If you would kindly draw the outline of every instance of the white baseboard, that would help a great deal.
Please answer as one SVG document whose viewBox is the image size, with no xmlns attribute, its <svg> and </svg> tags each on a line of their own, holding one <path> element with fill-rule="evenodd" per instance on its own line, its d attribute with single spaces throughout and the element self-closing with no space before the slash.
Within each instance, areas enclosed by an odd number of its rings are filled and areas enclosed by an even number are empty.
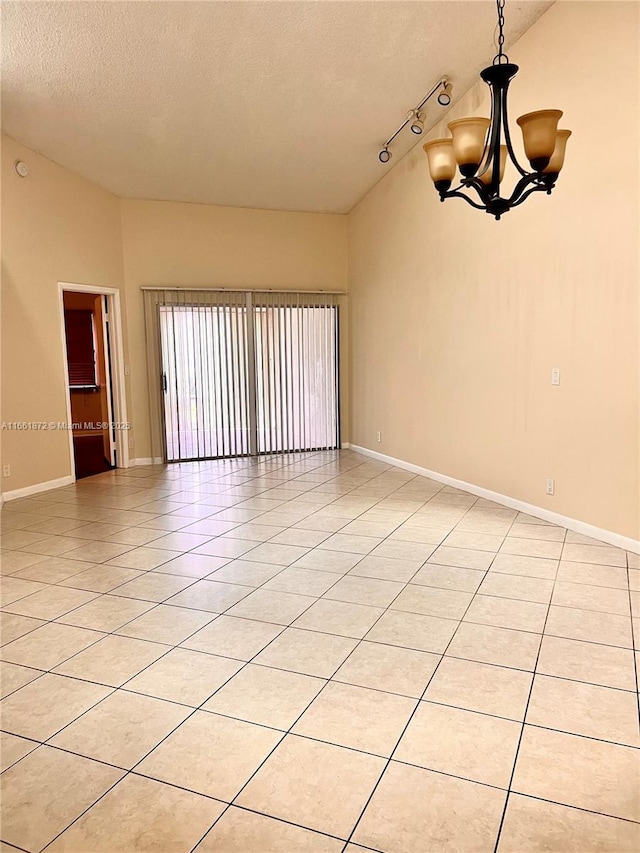
<svg viewBox="0 0 640 853">
<path fill-rule="evenodd" d="M 552 511 L 487 489 L 419 466 L 351 443 L 344 443 L 343 446 L 366 456 L 399 468 L 431 479 L 503 505 L 509 508 L 525 513 L 592 538 L 632 552 L 640 554 L 640 541 L 622 535 Z"/>
<path fill-rule="evenodd" d="M 140 458 L 136 458 L 130 459 L 130 466 L 143 466 L 157 464 L 162 464 L 164 461 L 162 457 L 142 457 Z"/>
<path fill-rule="evenodd" d="M 26 497 L 67 486 L 75 482 L 75 478 L 68 474 L 67 476 L 56 479 L 35 484 L 25 487 L 5 492 L 2 495 L 3 502 L 6 502 Z"/>
</svg>

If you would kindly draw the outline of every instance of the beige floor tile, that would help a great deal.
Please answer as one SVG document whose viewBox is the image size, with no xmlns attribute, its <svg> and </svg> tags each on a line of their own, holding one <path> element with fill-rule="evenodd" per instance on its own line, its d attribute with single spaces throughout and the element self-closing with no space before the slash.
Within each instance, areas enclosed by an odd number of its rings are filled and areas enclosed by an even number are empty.
<svg viewBox="0 0 640 853">
<path fill-rule="evenodd" d="M 531 673 L 487 664 L 445 657 L 431 681 L 424 698 L 429 701 L 521 721 L 524 717 L 532 679 Z"/>
<path fill-rule="evenodd" d="M 539 673 L 625 690 L 634 690 L 635 686 L 633 652 L 629 649 L 549 636 L 543 638 L 537 669 Z"/>
<path fill-rule="evenodd" d="M 640 847 L 640 825 L 626 821 L 514 794 L 510 794 L 497 853 L 635 853 Z"/>
<path fill-rule="evenodd" d="M 323 678 L 330 678 L 357 645 L 357 641 L 345 637 L 299 629 L 292 627 L 287 629 L 269 644 L 255 659 L 255 663 L 268 666 Z"/>
<path fill-rule="evenodd" d="M 114 687 L 119 687 L 168 651 L 170 646 L 111 635 L 101 640 L 93 646 L 79 653 L 56 668 L 57 673 L 91 681 Z"/>
<path fill-rule="evenodd" d="M 248 540 L 236 540 L 227 538 L 220 536 L 197 548 L 192 553 L 226 558 L 231 559 L 240 557 L 256 547 L 256 543 Z"/>
<path fill-rule="evenodd" d="M 161 574 L 154 572 L 148 572 L 117 588 L 117 595 L 142 600 L 160 603 L 179 593 L 194 583 L 192 578 Z"/>
<path fill-rule="evenodd" d="M 282 737 L 281 732 L 204 711 L 197 711 L 146 758 L 136 769 L 141 774 L 229 802 L 234 798 Z"/>
<path fill-rule="evenodd" d="M 157 699 L 117 690 L 52 738 L 51 745 L 94 759 L 128 769 L 134 766 L 191 713 L 190 708 Z"/>
<path fill-rule="evenodd" d="M 0 642 L 4 645 L 29 633 L 44 624 L 43 620 L 23 616 L 3 611 L 0 615 Z"/>
<path fill-rule="evenodd" d="M 390 610 L 383 614 L 366 636 L 367 640 L 396 646 L 441 654 L 445 649 L 459 624 L 454 620 Z"/>
<path fill-rule="evenodd" d="M 453 530 L 444 541 L 445 546 L 492 552 L 497 552 L 504 541 L 504 537 L 498 534 Z"/>
<path fill-rule="evenodd" d="M 231 806 L 198 846 L 193 853 L 247 853 L 253 851 L 264 853 L 340 853 L 345 845 L 342 841 L 271 818 Z"/>
<path fill-rule="evenodd" d="M 364 641 L 358 645 L 333 677 L 335 681 L 386 691 L 415 698 L 420 698 L 440 659 L 440 655 Z"/>
<path fill-rule="evenodd" d="M 566 733 L 525 726 L 517 761 L 512 791 L 629 820 L 640 821 L 640 801 L 637 784 L 621 784 L 621 780 L 638 780 L 640 776 L 640 750 Z"/>
<path fill-rule="evenodd" d="M 443 566 L 427 563 L 411 578 L 411 583 L 424 586 L 472 593 L 476 592 L 485 575 L 483 571 L 450 566 Z"/>
<path fill-rule="evenodd" d="M 384 613 L 383 607 L 371 607 L 365 604 L 352 604 L 342 601 L 336 601 L 326 598 L 322 598 L 314 604 L 296 620 L 295 627 L 325 632 L 331 634 L 337 634 L 343 637 L 351 637 L 359 641 Z"/>
<path fill-rule="evenodd" d="M 54 623 L 47 623 L 1 648 L 1 659 L 37 669 L 47 670 L 51 669 L 102 638 L 103 634 L 98 632 Z"/>
<path fill-rule="evenodd" d="M 471 593 L 454 590 L 434 588 L 412 584 L 408 584 L 405 588 L 390 605 L 391 609 L 427 615 L 444 617 L 457 620 L 461 619 L 473 597 Z"/>
<path fill-rule="evenodd" d="M 409 581 L 416 573 L 420 567 L 422 560 L 400 560 L 388 557 L 367 555 L 349 571 L 349 575 L 405 583 Z"/>
<path fill-rule="evenodd" d="M 29 740 L 4 732 L 0 732 L 0 773 L 3 772 L 12 765 L 37 748 L 39 744 L 33 740 Z"/>
<path fill-rule="evenodd" d="M 536 675 L 526 718 L 527 723 L 636 747 L 640 746 L 640 735 L 638 725 L 638 705 L 635 693 L 542 675 Z"/>
<path fill-rule="evenodd" d="M 283 631 L 282 626 L 256 621 L 222 615 L 186 640 L 181 644 L 186 648 L 233 658 L 245 661 L 250 660 Z"/>
<path fill-rule="evenodd" d="M 447 656 L 520 669 L 534 671 L 541 639 L 539 634 L 518 631 L 496 627 L 463 622 L 458 628 L 446 652 Z"/>
<path fill-rule="evenodd" d="M 120 635 L 171 645 L 175 645 L 181 642 L 215 619 L 215 615 L 200 611 L 160 604 L 132 621 L 122 626 L 116 633 Z"/>
<path fill-rule="evenodd" d="M 106 853 L 142 851 L 166 851 L 170 853 L 188 853 L 224 809 L 224 805 L 218 801 L 134 775 L 128 775 L 92 808 L 62 834 L 48 849 L 53 853 Z"/>
<path fill-rule="evenodd" d="M 41 583 L 9 576 L 0 578 L 0 605 L 5 606 L 13 603 L 45 588 L 45 584 Z"/>
<path fill-rule="evenodd" d="M 326 682 L 322 679 L 283 670 L 250 664 L 245 667 L 207 701 L 202 708 L 213 712 L 278 729 L 288 730 L 321 690 Z"/>
<path fill-rule="evenodd" d="M 108 561 L 110 565 L 119 566 L 136 570 L 147 571 L 155 568 L 169 561 L 173 557 L 173 553 L 156 547 L 157 539 L 152 546 L 146 546 L 135 548 L 112 558 Z"/>
<path fill-rule="evenodd" d="M 316 547 L 327 538 L 331 534 L 329 532 L 300 529 L 291 527 L 276 535 L 271 541 L 275 544 L 282 544 L 298 546 L 308 548 Z"/>
<path fill-rule="evenodd" d="M 60 581 L 62 586 L 103 593 L 114 591 L 120 586 L 142 576 L 142 572 L 130 569 L 113 566 L 106 564 L 100 564 Z"/>
<path fill-rule="evenodd" d="M 23 547 L 23 550 L 28 553 L 52 556 L 61 556 L 76 548 L 86 544 L 84 539 L 71 536 L 55 535 Z"/>
<path fill-rule="evenodd" d="M 545 634 L 560 637 L 629 648 L 633 647 L 630 618 L 623 616 L 565 607 L 559 607 L 552 605 L 549 610 L 549 614 L 545 628 Z"/>
<path fill-rule="evenodd" d="M 162 536 L 162 531 L 137 527 L 130 527 L 105 537 L 104 541 L 118 544 L 129 545 L 132 547 L 137 547 L 145 545 L 154 541 Z"/>
<path fill-rule="evenodd" d="M 378 779 L 384 767 L 384 759 L 336 746 L 288 735 L 238 797 L 238 804 L 276 818 L 343 838 L 347 838 Z"/>
<path fill-rule="evenodd" d="M 180 648 L 175 648 L 126 684 L 126 689 L 155 697 L 196 707 L 203 702 L 242 667 L 242 662 L 231 659 Z"/>
<path fill-rule="evenodd" d="M 597 546 L 581 544 L 567 543 L 564 547 L 562 554 L 563 559 L 575 562 L 582 562 L 603 565 L 626 567 L 626 555 L 623 550 L 602 544 Z"/>
<path fill-rule="evenodd" d="M 507 788 L 512 772 L 522 725 L 514 721 L 499 719 L 470 711 L 421 701 L 394 754 L 395 760 L 498 787 Z"/>
<path fill-rule="evenodd" d="M 251 587 L 225 583 L 220 583 L 213 580 L 201 580 L 194 582 L 189 578 L 190 586 L 171 598 L 167 599 L 167 603 L 174 606 L 189 608 L 214 613 L 221 613 L 230 608 L 254 591 Z"/>
<path fill-rule="evenodd" d="M 622 568 L 561 560 L 557 580 L 563 582 L 589 584 L 595 586 L 611 587 L 624 590 L 628 589 L 627 576 L 627 570 Z"/>
<path fill-rule="evenodd" d="M 511 536 L 504 541 L 499 553 L 518 556 L 537 557 L 552 559 L 559 559 L 563 548 L 563 543 L 561 542 L 527 538 L 519 538 Z"/>
<path fill-rule="evenodd" d="M 381 544 L 383 538 L 360 535 L 349 535 L 341 533 L 335 533 L 319 545 L 319 549 L 356 554 L 365 555 L 369 553 L 377 546 Z"/>
<path fill-rule="evenodd" d="M 545 604 L 478 594 L 473 600 L 464 617 L 464 621 L 523 631 L 542 633 L 547 615 L 548 606 Z"/>
<path fill-rule="evenodd" d="M 21 530 L 18 530 L 7 533 L 0 534 L 0 548 L 5 549 L 22 549 L 37 542 L 41 542 L 48 538 L 46 534 L 36 533 L 32 531 Z"/>
<path fill-rule="evenodd" d="M 391 762 L 364 813 L 353 836 L 354 841 L 372 848 L 390 853 L 421 853 L 426 850 L 472 851 L 476 853 L 489 853 L 493 851 L 506 795 L 504 791 L 419 768 Z"/>
<path fill-rule="evenodd" d="M 640 554 L 631 552 L 632 551 L 627 551 L 627 559 L 628 567 L 631 568 L 640 569 Z"/>
<path fill-rule="evenodd" d="M 156 606 L 153 603 L 120 597 L 116 595 L 101 595 L 88 603 L 58 618 L 59 623 L 106 632 L 111 632 Z"/>
<path fill-rule="evenodd" d="M 569 583 L 556 581 L 552 601 L 555 606 L 571 607 L 625 616 L 630 616 L 629 594 L 627 590 L 609 588 L 584 584 Z"/>
<path fill-rule="evenodd" d="M 68 589 L 57 586 L 50 586 L 12 604 L 6 608 L 15 614 L 43 620 L 52 620 L 90 601 L 96 597 L 94 593 L 73 589 Z"/>
<path fill-rule="evenodd" d="M 84 526 L 81 522 L 75 519 L 59 518 L 50 518 L 35 523 L 28 526 L 28 530 L 32 532 L 49 534 L 54 535 L 62 535 L 66 534 L 70 531 L 75 529 L 77 530 Z"/>
<path fill-rule="evenodd" d="M 388 607 L 404 587 L 403 583 L 365 577 L 359 577 L 349 573 L 340 579 L 324 594 L 323 598 L 376 607 Z"/>
<path fill-rule="evenodd" d="M 111 693 L 109 687 L 47 673 L 13 693 L 0 703 L 0 712 L 3 729 L 14 734 L 40 741 L 45 741 L 73 720 Z"/>
<path fill-rule="evenodd" d="M 15 572 L 14 577 L 50 584 L 60 583 L 96 565 L 82 561 L 59 558 L 50 558 L 40 556 L 35 564 Z M 4 551 L 1 559 L 4 567 Z"/>
<path fill-rule="evenodd" d="M 485 570 L 489 568 L 495 556 L 492 552 L 470 549 L 450 547 L 441 544 L 433 553 L 430 557 L 428 562 L 440 565 L 447 565 L 479 570 Z"/>
<path fill-rule="evenodd" d="M 1 783 L 3 811 L 2 832 L 4 840 L 25 850 L 39 851 L 95 801 L 123 775 L 122 771 L 81 757 L 47 747 L 41 746 L 14 765 L 1 776 Z M 38 819 L 34 819 L 34 807 L 37 808 Z"/>
<path fill-rule="evenodd" d="M 6 662 L 0 662 L 0 698 L 3 698 L 43 675 L 42 670 L 33 669 Z"/>
<path fill-rule="evenodd" d="M 508 538 L 512 537 L 531 539 L 541 539 L 551 541 L 564 542 L 566 533 L 565 528 L 547 524 L 528 524 L 515 522 L 509 531 Z"/>
<path fill-rule="evenodd" d="M 223 566 L 229 562 L 227 558 L 209 556 L 197 554 L 188 553 L 177 556 L 173 555 L 173 558 L 157 567 L 154 571 L 164 574 L 171 574 L 194 578 L 204 578 L 210 576 Z M 212 578 L 210 579 L 222 580 L 222 578 Z"/>
<path fill-rule="evenodd" d="M 478 592 L 483 595 L 502 597 L 546 604 L 550 601 L 553 590 L 554 582 L 550 580 L 505 574 L 496 572 L 489 572 L 483 580 Z"/>
<path fill-rule="evenodd" d="M 182 553 L 207 543 L 213 537 L 206 535 L 182 530 L 169 533 L 153 541 L 153 549 L 162 549 L 173 552 Z"/>
<path fill-rule="evenodd" d="M 303 547 L 265 543 L 260 545 L 245 553 L 245 560 L 263 562 L 286 566 L 290 565 L 300 558 L 306 553 L 308 549 Z"/>
<path fill-rule="evenodd" d="M 336 576 L 328 572 L 297 567 L 288 567 L 280 572 L 265 583 L 265 589 L 293 593 L 310 596 L 321 596 L 329 590 L 337 582 L 341 582 Z"/>
<path fill-rule="evenodd" d="M 416 706 L 416 700 L 394 694 L 342 683 L 330 682 L 317 697 L 292 729 L 293 733 L 342 746 L 388 757 L 395 747 L 406 724 Z"/>
<path fill-rule="evenodd" d="M 314 603 L 314 597 L 264 589 L 250 590 L 250 594 L 229 609 L 229 615 L 241 618 L 253 619 L 281 625 L 288 625 L 292 623 Z"/>
<path fill-rule="evenodd" d="M 503 573 L 550 580 L 554 580 L 557 574 L 559 563 L 557 559 L 511 555 L 503 553 L 499 553 L 495 558 L 490 568 L 491 572 Z"/>
<path fill-rule="evenodd" d="M 84 560 L 96 563 L 101 563 L 121 555 L 130 550 L 130 546 L 114 543 L 96 541 L 92 542 L 88 542 L 77 548 L 71 550 L 67 552 L 67 556 L 72 559 Z"/>
<path fill-rule="evenodd" d="M 303 556 L 293 564 L 297 567 L 308 568 L 338 574 L 345 574 L 362 560 L 362 555 L 342 552 L 314 549 Z"/>
<path fill-rule="evenodd" d="M 246 561 L 241 559 L 230 561 L 226 559 L 218 558 L 225 563 L 211 575 L 210 579 L 227 583 L 233 583 L 256 588 L 264 584 L 284 571 L 282 566 L 271 564 Z"/>
</svg>

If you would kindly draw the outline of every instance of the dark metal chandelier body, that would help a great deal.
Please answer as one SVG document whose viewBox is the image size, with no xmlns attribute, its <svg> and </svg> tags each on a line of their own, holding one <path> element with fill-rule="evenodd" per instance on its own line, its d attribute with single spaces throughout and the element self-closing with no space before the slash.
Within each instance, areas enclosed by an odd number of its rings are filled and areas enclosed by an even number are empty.
<svg viewBox="0 0 640 853">
<path fill-rule="evenodd" d="M 450 138 L 433 140 L 424 146 L 432 179 L 442 201 L 449 198 L 462 198 L 473 207 L 487 212 L 499 220 L 504 213 L 521 204 L 534 192 L 552 192 L 563 164 L 566 142 L 571 132 L 567 130 L 558 130 L 557 123 L 562 114 L 561 110 L 543 110 L 522 116 L 517 120 L 522 130 L 525 150 L 532 171 L 527 171 L 520 165 L 513 149 L 507 114 L 507 94 L 510 82 L 518 71 L 518 66 L 510 62 L 503 50 L 504 0 L 497 0 L 499 36 L 499 51 L 491 65 L 483 70 L 480 76 L 489 86 L 491 93 L 491 119 L 477 117 L 457 120 L 447 125 L 453 134 Z M 507 157 L 521 176 L 510 195 L 502 197 L 501 188 Z M 462 176 L 459 185 L 451 189 L 457 165 Z"/>
</svg>

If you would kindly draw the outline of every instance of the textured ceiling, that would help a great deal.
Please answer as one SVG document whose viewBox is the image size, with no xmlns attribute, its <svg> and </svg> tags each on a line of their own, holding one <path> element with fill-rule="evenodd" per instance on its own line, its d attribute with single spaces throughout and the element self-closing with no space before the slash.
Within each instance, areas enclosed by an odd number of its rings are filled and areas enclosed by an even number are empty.
<svg viewBox="0 0 640 853">
<path fill-rule="evenodd" d="M 4 132 L 59 163 L 122 196 L 273 209 L 348 212 L 386 170 L 376 159 L 379 146 L 442 74 L 448 74 L 454 83 L 454 96 L 463 94 L 494 54 L 495 5 L 491 0 L 449 0 L 445 2 L 392 0 L 292 2 L 27 2 L 2 2 L 2 107 Z M 508 44 L 522 34 L 551 3 L 530 1 L 506 3 Z M 396 159 L 418 141 L 407 129 L 395 145 Z M 427 126 L 442 116 L 442 107 L 431 106 Z"/>
</svg>

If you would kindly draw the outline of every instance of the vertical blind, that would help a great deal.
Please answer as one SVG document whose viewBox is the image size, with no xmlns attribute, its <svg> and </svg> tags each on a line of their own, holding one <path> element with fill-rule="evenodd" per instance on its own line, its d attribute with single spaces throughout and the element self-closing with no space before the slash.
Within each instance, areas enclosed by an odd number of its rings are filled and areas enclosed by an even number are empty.
<svg viewBox="0 0 640 853">
<path fill-rule="evenodd" d="M 144 289 L 147 350 L 151 396 L 152 436 L 155 446 L 163 446 L 167 461 L 243 456 L 267 453 L 336 448 L 339 444 L 339 298 L 337 294 L 313 293 L 166 290 Z"/>
</svg>

